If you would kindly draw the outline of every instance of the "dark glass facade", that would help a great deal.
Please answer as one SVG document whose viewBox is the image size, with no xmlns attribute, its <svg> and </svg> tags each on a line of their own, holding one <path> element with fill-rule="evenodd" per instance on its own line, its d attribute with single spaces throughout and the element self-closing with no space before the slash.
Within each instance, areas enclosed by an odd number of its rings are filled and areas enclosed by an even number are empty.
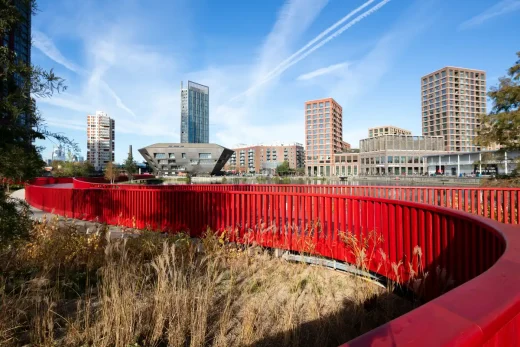
<svg viewBox="0 0 520 347">
<path fill-rule="evenodd" d="M 209 87 L 194 82 L 188 81 L 188 85 L 187 89 L 183 89 L 181 84 L 181 143 L 209 143 Z"/>
<path fill-rule="evenodd" d="M 15 5 L 21 16 L 22 20 L 18 26 L 5 33 L 3 37 L 0 34 L 1 45 L 8 48 L 12 52 L 14 52 L 14 58 L 17 62 L 21 62 L 30 65 L 31 61 L 31 20 L 32 10 L 29 1 L 17 0 L 12 0 L 11 3 Z M 5 97 L 12 91 L 23 85 L 23 80 L 22 76 L 15 74 L 12 78 L 13 83 L 8 82 L 0 84 L 0 97 Z M 29 120 L 26 115 L 20 115 L 17 120 L 20 124 L 24 124 L 30 126 Z M 26 94 L 30 94 L 28 90 Z"/>
</svg>

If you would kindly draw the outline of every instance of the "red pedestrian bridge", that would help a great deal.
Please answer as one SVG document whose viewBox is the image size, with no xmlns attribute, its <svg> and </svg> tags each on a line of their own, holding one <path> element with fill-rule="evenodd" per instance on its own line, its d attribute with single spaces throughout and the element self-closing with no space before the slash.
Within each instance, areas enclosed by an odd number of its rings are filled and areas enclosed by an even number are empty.
<svg viewBox="0 0 520 347">
<path fill-rule="evenodd" d="M 351 346 L 520 346 L 520 241 L 519 214 L 520 190 L 447 187 L 398 187 L 327 185 L 181 185 L 161 186 L 106 184 L 100 179 L 38 178 L 26 186 L 26 200 L 34 207 L 68 217 L 124 226 L 167 231 L 186 231 L 198 237 L 208 228 L 229 233 L 230 241 L 256 244 L 266 247 L 310 253 L 343 262 L 354 263 L 354 256 L 344 241 L 345 231 L 360 240 L 369 240 L 374 233 L 379 234 L 378 253 L 368 265 L 369 271 L 406 284 L 420 268 L 429 273 L 422 292 L 427 303 L 343 345 Z M 440 281 L 448 273 L 455 287 L 446 293 Z M 382 262 L 405 264 L 394 271 L 388 271 Z M 49 184 L 72 183 L 72 187 L 53 187 Z M 419 258 L 416 245 L 421 249 Z"/>
</svg>

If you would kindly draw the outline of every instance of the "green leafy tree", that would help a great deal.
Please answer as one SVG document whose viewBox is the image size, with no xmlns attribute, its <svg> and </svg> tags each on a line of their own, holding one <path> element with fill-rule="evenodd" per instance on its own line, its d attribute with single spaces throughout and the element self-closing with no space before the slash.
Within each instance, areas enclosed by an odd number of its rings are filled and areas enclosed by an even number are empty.
<svg viewBox="0 0 520 347">
<path fill-rule="evenodd" d="M 482 115 L 480 118 L 480 129 L 476 141 L 477 144 L 484 147 L 499 143 L 503 151 L 520 150 L 520 52 L 517 52 L 518 60 L 515 65 L 509 68 L 507 76 L 499 79 L 500 82 L 498 87 L 493 87 L 487 95 L 493 100 L 493 108 L 489 115 Z"/>
<path fill-rule="evenodd" d="M 36 106 L 35 98 L 49 98 L 56 92 L 60 92 L 66 89 L 63 79 L 55 75 L 52 70 L 46 71 L 37 66 L 32 66 L 19 57 L 15 51 L 8 45 L 2 45 L 0 49 L 0 101 L 0 164 L 0 178 L 4 181 L 26 180 L 41 174 L 44 164 L 39 153 L 41 149 L 34 145 L 35 140 L 52 137 L 76 151 L 78 150 L 77 144 L 60 134 L 49 132 Z M 28 24 L 20 9 L 25 9 L 30 14 L 36 12 L 36 0 L 0 0 L 0 33 L 4 38 L 12 35 Z"/>
<path fill-rule="evenodd" d="M 290 172 L 289 162 L 288 161 L 284 161 L 282 164 L 278 165 L 276 169 L 276 173 L 281 176 L 288 175 Z"/>
<path fill-rule="evenodd" d="M 37 107 L 35 98 L 47 98 L 66 89 L 63 79 L 55 75 L 52 70 L 46 71 L 39 67 L 29 64 L 22 55 L 18 55 L 10 43 L 13 37 L 23 30 L 28 30 L 30 23 L 27 17 L 35 13 L 36 9 L 36 0 L 0 0 L 0 34 L 7 44 L 0 46 L 0 114 L 0 179 L 3 183 L 0 187 L 0 248 L 9 248 L 14 240 L 24 239 L 28 234 L 31 223 L 26 205 L 9 197 L 5 191 L 9 189 L 9 182 L 24 181 L 41 174 L 44 164 L 40 155 L 41 148 L 35 146 L 35 140 L 52 137 L 77 151 L 79 146 L 62 135 L 48 131 Z"/>
<path fill-rule="evenodd" d="M 134 175 L 137 173 L 138 169 L 137 164 L 134 160 L 132 154 L 133 153 L 129 153 L 128 157 L 123 164 L 124 169 L 126 172 L 129 179 L 130 180 L 132 180 Z"/>
<path fill-rule="evenodd" d="M 58 161 L 54 161 L 51 163 L 52 169 L 52 175 L 55 177 L 87 177 L 94 173 L 94 168 L 91 163 L 87 162 L 82 162 Z"/>
</svg>

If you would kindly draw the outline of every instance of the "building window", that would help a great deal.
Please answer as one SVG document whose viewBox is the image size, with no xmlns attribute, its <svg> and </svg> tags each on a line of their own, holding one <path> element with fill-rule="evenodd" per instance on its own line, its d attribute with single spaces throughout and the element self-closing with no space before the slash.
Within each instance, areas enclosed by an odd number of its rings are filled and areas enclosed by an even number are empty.
<svg viewBox="0 0 520 347">
<path fill-rule="evenodd" d="M 173 153 L 169 153 L 169 158 L 171 159 L 175 159 L 175 154 Z"/>
<path fill-rule="evenodd" d="M 157 159 L 166 159 L 166 154 L 164 153 L 154 153 L 154 158 Z"/>
<path fill-rule="evenodd" d="M 211 153 L 199 153 L 199 159 L 211 159 L 212 157 L 211 158 Z"/>
<path fill-rule="evenodd" d="M 186 159 L 186 153 L 182 153 L 182 159 Z"/>
</svg>

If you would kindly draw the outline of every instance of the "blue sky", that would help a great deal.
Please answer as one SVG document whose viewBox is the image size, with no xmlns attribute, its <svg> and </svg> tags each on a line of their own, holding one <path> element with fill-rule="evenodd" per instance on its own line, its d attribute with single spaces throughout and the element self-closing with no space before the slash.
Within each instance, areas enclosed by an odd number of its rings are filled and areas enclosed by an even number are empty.
<svg viewBox="0 0 520 347">
<path fill-rule="evenodd" d="M 254 1 L 232 0 L 140 0 L 39 0 L 40 11 L 33 19 L 33 63 L 54 70 L 67 81 L 68 91 L 48 99 L 38 99 L 38 104 L 50 130 L 63 133 L 80 143 L 82 155 L 86 155 L 86 116 L 100 110 L 107 112 L 116 122 L 116 161 L 121 163 L 132 143 L 136 160 L 143 161 L 136 149 L 158 142 L 179 142 L 180 116 L 180 80 L 191 80 L 210 86 L 210 142 L 230 147 L 240 143 L 304 142 L 304 101 L 327 97 L 334 97 L 343 107 L 343 138 L 357 148 L 359 139 L 366 137 L 368 127 L 390 124 L 412 130 L 415 135 L 421 133 L 420 76 L 448 65 L 487 70 L 488 88 L 495 85 L 515 60 L 515 52 L 520 50 L 520 0 L 270 0 Z M 44 158 L 49 158 L 53 143 L 43 140 Z"/>
</svg>

